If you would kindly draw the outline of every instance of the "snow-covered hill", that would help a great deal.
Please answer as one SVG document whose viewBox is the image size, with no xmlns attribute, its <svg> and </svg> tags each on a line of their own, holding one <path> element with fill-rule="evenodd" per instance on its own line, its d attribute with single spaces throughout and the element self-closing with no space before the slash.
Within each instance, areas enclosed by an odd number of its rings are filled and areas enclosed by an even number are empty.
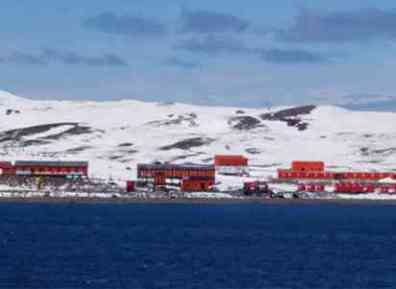
<svg viewBox="0 0 396 289">
<path fill-rule="evenodd" d="M 156 103 L 148 103 L 130 100 L 107 102 L 35 101 L 22 98 L 0 91 L 0 159 L 6 160 L 25 159 L 53 159 L 86 160 L 90 161 L 91 174 L 95 176 L 119 178 L 135 178 L 136 163 L 159 161 L 211 163 L 214 155 L 220 153 L 247 154 L 252 164 L 273 173 L 277 167 L 288 167 L 293 159 L 322 160 L 334 168 L 368 170 L 375 169 L 392 170 L 396 169 L 396 114 L 381 112 L 355 112 L 331 106 L 316 107 L 310 106 L 294 108 L 251 109 L 226 107 L 207 107 L 182 104 Z"/>
</svg>

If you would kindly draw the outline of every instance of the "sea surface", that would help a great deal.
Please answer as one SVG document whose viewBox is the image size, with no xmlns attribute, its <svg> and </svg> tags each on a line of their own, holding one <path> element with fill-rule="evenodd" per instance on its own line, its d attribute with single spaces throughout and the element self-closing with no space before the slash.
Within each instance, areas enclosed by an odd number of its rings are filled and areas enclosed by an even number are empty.
<svg viewBox="0 0 396 289">
<path fill-rule="evenodd" d="M 396 206 L 380 204 L 199 204 L 50 204 L 0 203 L 0 288 L 168 288 L 250 288 L 316 288 L 359 288 L 396 288 Z"/>
</svg>

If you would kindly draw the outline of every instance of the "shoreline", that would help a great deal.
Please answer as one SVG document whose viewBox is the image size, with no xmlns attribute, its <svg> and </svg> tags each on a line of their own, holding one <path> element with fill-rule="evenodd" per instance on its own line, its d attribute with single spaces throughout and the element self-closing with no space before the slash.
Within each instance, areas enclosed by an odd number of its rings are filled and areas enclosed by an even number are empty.
<svg viewBox="0 0 396 289">
<path fill-rule="evenodd" d="M 396 200 L 374 199 L 296 199 L 266 198 L 232 198 L 228 199 L 200 198 L 145 198 L 119 197 L 113 198 L 81 197 L 0 197 L 0 203 L 28 203 L 59 204 L 138 204 L 243 204 L 293 204 L 297 205 L 304 204 L 336 204 L 340 205 L 357 204 L 363 204 L 396 205 Z"/>
</svg>

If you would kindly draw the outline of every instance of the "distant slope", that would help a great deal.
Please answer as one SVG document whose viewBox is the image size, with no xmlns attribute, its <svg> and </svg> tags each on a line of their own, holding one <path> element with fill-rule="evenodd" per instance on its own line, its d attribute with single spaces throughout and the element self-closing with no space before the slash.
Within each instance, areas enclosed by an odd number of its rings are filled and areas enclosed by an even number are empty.
<svg viewBox="0 0 396 289">
<path fill-rule="evenodd" d="M 375 111 L 392 112 L 396 112 L 396 100 L 386 100 L 382 101 L 374 101 L 367 103 L 355 103 L 343 105 L 344 108 L 352 110 L 361 111 Z"/>
<path fill-rule="evenodd" d="M 272 108 L 271 110 L 224 107 L 211 107 L 175 104 L 148 103 L 130 100 L 107 102 L 35 101 L 23 99 L 0 91 L 0 159 L 59 159 L 90 160 L 91 172 L 94 176 L 134 178 L 137 162 L 165 161 L 211 163 L 214 154 L 221 153 L 246 154 L 251 160 L 251 164 L 273 171 L 280 166 L 286 167 L 294 159 L 315 159 L 324 160 L 330 165 L 346 168 L 396 170 L 396 114 L 380 112 L 358 112 L 330 106 L 317 107 L 313 106 Z"/>
</svg>

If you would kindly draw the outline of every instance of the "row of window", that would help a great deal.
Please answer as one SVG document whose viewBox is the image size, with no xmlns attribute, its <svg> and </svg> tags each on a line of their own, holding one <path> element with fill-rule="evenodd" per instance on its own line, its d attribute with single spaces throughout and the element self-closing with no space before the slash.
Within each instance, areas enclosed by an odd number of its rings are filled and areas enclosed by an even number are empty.
<svg viewBox="0 0 396 289">
<path fill-rule="evenodd" d="M 139 170 L 138 172 L 138 176 L 141 177 L 152 177 L 156 176 L 173 177 L 187 177 L 191 176 L 198 177 L 214 177 L 216 171 L 212 170 Z"/>
<path fill-rule="evenodd" d="M 335 179 L 339 178 L 348 179 L 381 179 L 391 177 L 396 178 L 396 173 L 367 173 L 359 172 L 355 173 L 349 172 L 344 173 L 340 172 L 341 173 L 329 172 L 318 173 L 312 172 L 293 172 L 283 171 L 279 170 L 278 173 L 278 178 L 302 178 L 325 179 Z"/>
<path fill-rule="evenodd" d="M 17 173 L 19 172 L 37 174 L 41 173 L 44 174 L 66 174 L 79 173 L 84 174 L 86 173 L 86 169 L 82 168 L 23 168 L 21 169 L 17 169 Z"/>
</svg>

